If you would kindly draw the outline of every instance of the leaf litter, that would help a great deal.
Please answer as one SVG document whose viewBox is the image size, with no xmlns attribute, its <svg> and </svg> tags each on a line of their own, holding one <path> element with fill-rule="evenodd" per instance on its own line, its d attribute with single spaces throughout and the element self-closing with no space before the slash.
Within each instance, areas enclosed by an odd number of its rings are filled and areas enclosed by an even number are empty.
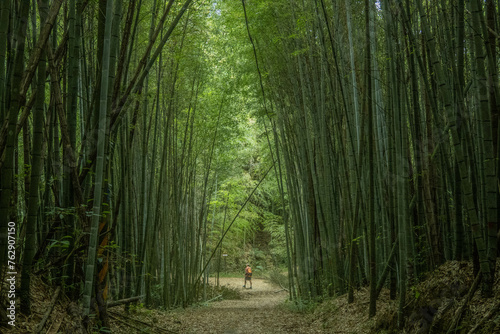
<svg viewBox="0 0 500 334">
<path fill-rule="evenodd" d="M 470 262 L 449 261 L 424 277 L 419 282 L 410 284 L 405 305 L 406 324 L 402 331 L 396 328 L 398 300 L 390 300 L 388 289 L 383 289 L 377 303 L 377 315 L 368 320 L 369 291 L 364 287 L 355 291 L 355 303 L 347 304 L 347 295 L 326 299 L 323 303 L 315 304 L 305 312 L 299 312 L 292 302 L 287 302 L 288 293 L 279 287 L 263 279 L 253 279 L 253 289 L 242 288 L 243 278 L 220 278 L 221 287 L 210 292 L 210 297 L 215 293 L 222 294 L 223 298 L 212 302 L 169 311 L 136 307 L 127 314 L 122 307 L 110 308 L 112 333 L 225 333 L 229 334 L 246 333 L 375 333 L 446 333 L 473 282 L 472 267 Z M 474 333 L 500 333 L 500 312 L 495 311 L 500 301 L 500 271 L 497 265 L 493 298 L 483 298 L 479 290 L 474 295 L 461 317 L 456 333 L 469 333 L 484 317 L 484 320 Z M 40 321 L 49 303 L 54 290 L 37 275 L 32 280 L 32 315 L 27 317 L 19 313 L 16 322 L 16 328 L 0 328 L 0 333 L 31 333 Z M 73 305 L 67 297 L 60 296 L 48 320 L 43 332 L 52 333 L 74 333 L 75 326 L 81 322 L 80 317 L 72 317 L 69 311 Z"/>
</svg>

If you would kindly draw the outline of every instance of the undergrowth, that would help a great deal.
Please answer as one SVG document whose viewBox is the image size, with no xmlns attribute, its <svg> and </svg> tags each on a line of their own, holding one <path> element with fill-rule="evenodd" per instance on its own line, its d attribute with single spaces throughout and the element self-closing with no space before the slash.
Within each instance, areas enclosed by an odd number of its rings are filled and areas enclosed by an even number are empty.
<svg viewBox="0 0 500 334">
<path fill-rule="evenodd" d="M 288 311 L 289 311 L 297 313 L 313 313 L 318 306 L 320 304 L 316 301 L 304 299 L 297 298 L 299 299 L 291 300 L 287 300 L 281 304 L 281 307 Z"/>
<path fill-rule="evenodd" d="M 207 285 L 207 300 L 209 300 L 218 297 L 219 295 L 221 299 L 230 300 L 237 300 L 242 299 L 241 293 L 235 289 L 229 288 L 225 286 L 221 286 L 217 287 L 218 286 Z"/>
<path fill-rule="evenodd" d="M 288 278 L 287 276 L 276 269 L 275 269 L 268 271 L 268 277 L 270 282 L 285 289 L 289 289 Z"/>
</svg>

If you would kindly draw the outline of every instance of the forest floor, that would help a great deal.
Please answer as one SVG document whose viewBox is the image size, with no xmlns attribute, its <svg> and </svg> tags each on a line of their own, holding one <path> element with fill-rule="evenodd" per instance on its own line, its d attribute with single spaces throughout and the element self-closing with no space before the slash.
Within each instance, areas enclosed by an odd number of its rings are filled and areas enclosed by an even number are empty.
<svg viewBox="0 0 500 334">
<path fill-rule="evenodd" d="M 243 333 L 350 333 L 355 334 L 378 333 L 445 333 L 449 331 L 464 333 L 500 333 L 500 266 L 498 264 L 493 298 L 483 298 L 478 290 L 467 304 L 462 308 L 473 282 L 471 262 L 450 261 L 424 276 L 420 283 L 410 285 L 407 295 L 405 309 L 406 324 L 402 331 L 396 328 L 398 301 L 389 299 L 389 290 L 383 289 L 377 303 L 377 315 L 368 320 L 369 292 L 365 286 L 355 291 L 355 303 L 348 304 L 346 295 L 330 298 L 321 303 L 297 304 L 287 301 L 288 292 L 264 279 L 253 278 L 253 289 L 242 288 L 243 278 L 220 278 L 221 288 L 209 290 L 208 299 L 221 295 L 223 297 L 214 301 L 168 311 L 135 306 L 127 313 L 120 307 L 108 308 L 112 333 L 180 333 L 184 334 L 197 333 L 207 334 L 212 333 L 230 334 Z M 0 333 L 32 333 L 49 307 L 55 290 L 37 276 L 33 281 L 32 298 L 32 316 L 17 315 L 15 328 L 0 328 Z M 60 296 L 41 333 L 81 333 L 81 310 L 65 296 Z"/>
<path fill-rule="evenodd" d="M 306 314 L 302 314 L 287 308 L 284 303 L 288 296 L 287 292 L 263 279 L 253 279 L 252 289 L 242 287 L 244 278 L 220 278 L 220 285 L 238 291 L 240 299 L 228 299 L 212 302 L 207 305 L 196 306 L 163 314 L 156 313 L 152 315 L 158 327 L 166 329 L 165 333 L 169 332 L 180 333 L 222 333 L 226 334 L 253 333 L 333 333 L 322 329 L 310 327 L 311 321 Z M 130 333 L 130 328 L 123 324 L 113 321 L 114 329 L 112 326 L 113 333 Z M 161 329 L 156 328 L 159 334 Z"/>
<path fill-rule="evenodd" d="M 347 295 L 327 299 L 323 302 L 306 305 L 287 302 L 288 295 L 286 291 L 264 279 L 253 278 L 253 289 L 242 288 L 243 278 L 220 278 L 220 284 L 225 290 L 225 299 L 213 302 L 167 312 L 143 309 L 136 309 L 134 315 L 131 311 L 129 320 L 121 316 L 126 316 L 121 308 L 113 310 L 122 314 L 112 320 L 112 333 L 134 333 L 129 324 L 135 324 L 137 333 L 218 333 L 222 334 L 253 333 L 271 334 L 278 333 L 346 333 L 355 334 L 378 333 L 444 333 L 456 330 L 461 333 L 500 333 L 500 266 L 497 266 L 496 280 L 493 298 L 483 298 L 478 290 L 466 305 L 462 307 L 474 280 L 472 273 L 472 264 L 468 262 L 450 261 L 430 272 L 417 284 L 411 283 L 407 295 L 405 309 L 405 327 L 401 330 L 397 328 L 397 318 L 398 300 L 390 300 L 388 289 L 383 289 L 377 302 L 377 314 L 374 318 L 368 319 L 369 291 L 365 286 L 354 291 L 355 303 L 347 304 Z M 134 322 L 132 318 L 140 319 L 144 323 Z"/>
</svg>

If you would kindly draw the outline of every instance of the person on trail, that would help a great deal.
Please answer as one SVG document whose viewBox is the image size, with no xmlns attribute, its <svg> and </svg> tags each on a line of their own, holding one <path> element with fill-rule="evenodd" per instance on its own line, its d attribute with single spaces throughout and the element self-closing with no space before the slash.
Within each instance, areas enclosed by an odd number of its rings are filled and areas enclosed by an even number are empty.
<svg viewBox="0 0 500 334">
<path fill-rule="evenodd" d="M 245 281 L 243 287 L 246 288 L 247 281 L 249 281 L 250 285 L 250 289 L 252 289 L 252 283 L 251 279 L 252 275 L 252 270 L 249 264 L 246 264 L 245 273 Z"/>
</svg>

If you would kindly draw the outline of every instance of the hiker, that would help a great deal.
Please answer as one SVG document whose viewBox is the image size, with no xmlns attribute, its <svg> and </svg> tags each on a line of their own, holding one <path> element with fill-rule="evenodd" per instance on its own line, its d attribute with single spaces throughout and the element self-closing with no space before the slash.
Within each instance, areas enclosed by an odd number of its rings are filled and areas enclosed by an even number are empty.
<svg viewBox="0 0 500 334">
<path fill-rule="evenodd" d="M 251 279 L 252 275 L 252 270 L 249 264 L 246 264 L 245 273 L 245 282 L 243 286 L 245 289 L 246 287 L 246 282 L 249 281 L 250 283 L 250 289 L 252 289 L 252 283 Z"/>
</svg>

